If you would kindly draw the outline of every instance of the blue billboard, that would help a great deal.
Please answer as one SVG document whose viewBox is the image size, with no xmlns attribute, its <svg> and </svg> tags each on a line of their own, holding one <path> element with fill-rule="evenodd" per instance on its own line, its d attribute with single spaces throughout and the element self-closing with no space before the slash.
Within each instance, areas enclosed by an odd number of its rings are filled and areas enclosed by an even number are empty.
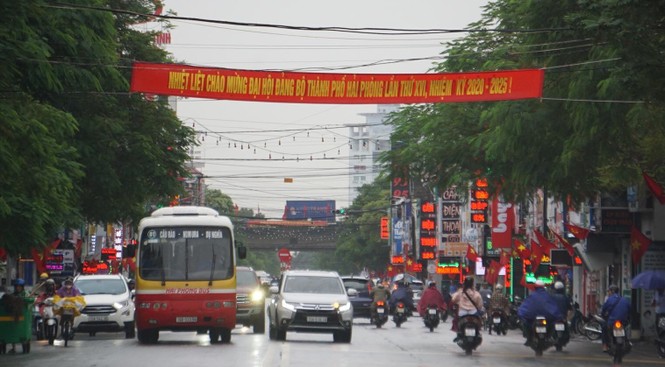
<svg viewBox="0 0 665 367">
<path fill-rule="evenodd" d="M 290 200 L 286 202 L 283 218 L 285 220 L 305 220 L 320 221 L 335 222 L 335 200 Z"/>
</svg>

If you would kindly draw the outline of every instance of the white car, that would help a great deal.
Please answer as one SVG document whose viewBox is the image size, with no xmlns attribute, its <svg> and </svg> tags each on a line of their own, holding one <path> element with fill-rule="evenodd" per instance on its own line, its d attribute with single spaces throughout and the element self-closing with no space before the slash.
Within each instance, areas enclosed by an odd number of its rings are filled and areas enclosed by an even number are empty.
<svg viewBox="0 0 665 367">
<path fill-rule="evenodd" d="M 274 286 L 270 289 L 273 297 L 268 306 L 269 322 L 269 336 L 271 340 L 286 340 L 286 331 L 322 333 L 332 333 L 334 342 L 351 343 L 353 320 L 353 307 L 348 297 L 357 295 L 357 291 L 352 288 L 348 290 L 348 296 L 341 278 L 336 272 L 324 271 L 305 271 L 291 270 L 283 273 L 279 286 Z"/>
<path fill-rule="evenodd" d="M 135 338 L 135 325 L 134 318 L 135 306 L 126 279 L 121 275 L 110 275 L 79 275 L 74 280 L 74 284 L 80 291 L 85 300 L 86 304 L 80 315 L 75 318 L 73 327 L 75 331 L 86 332 L 93 336 L 98 332 L 112 332 L 125 331 L 125 338 Z"/>
</svg>

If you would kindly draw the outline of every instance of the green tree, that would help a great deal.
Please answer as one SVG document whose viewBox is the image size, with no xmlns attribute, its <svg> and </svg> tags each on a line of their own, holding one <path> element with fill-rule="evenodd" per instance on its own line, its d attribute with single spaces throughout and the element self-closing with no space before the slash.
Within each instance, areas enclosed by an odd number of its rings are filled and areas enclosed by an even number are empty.
<svg viewBox="0 0 665 367">
<path fill-rule="evenodd" d="M 595 1 L 523 2 L 500 0 L 488 4 L 480 21 L 472 24 L 470 34 L 450 44 L 444 61 L 434 69 L 439 72 L 476 71 L 528 68 L 545 68 L 544 100 L 485 103 L 465 103 L 410 106 L 391 119 L 395 127 L 394 142 L 402 142 L 402 147 L 385 154 L 384 162 L 409 167 L 411 174 L 440 189 L 455 185 L 464 190 L 472 179 L 481 176 L 487 177 L 493 190 L 498 189 L 509 198 L 519 200 L 543 187 L 556 197 L 570 196 L 578 200 L 594 196 L 597 192 L 618 190 L 640 181 L 641 170 L 648 170 L 661 182 L 665 182 L 663 141 L 665 125 L 662 121 L 663 91 L 658 86 L 663 76 L 659 53 L 664 39 L 658 2 L 618 1 Z"/>
<path fill-rule="evenodd" d="M 338 240 L 334 257 L 327 254 L 321 254 L 318 261 L 319 267 L 323 269 L 334 269 L 341 273 L 353 273 L 357 274 L 365 268 L 372 270 L 383 271 L 389 261 L 389 250 L 388 241 L 380 239 L 380 218 L 386 215 L 388 204 L 390 200 L 390 188 L 388 180 L 384 178 L 378 178 L 373 183 L 362 186 L 359 190 L 358 195 L 349 208 L 347 208 L 348 218 L 336 224 L 342 227 L 341 234 Z"/>
</svg>

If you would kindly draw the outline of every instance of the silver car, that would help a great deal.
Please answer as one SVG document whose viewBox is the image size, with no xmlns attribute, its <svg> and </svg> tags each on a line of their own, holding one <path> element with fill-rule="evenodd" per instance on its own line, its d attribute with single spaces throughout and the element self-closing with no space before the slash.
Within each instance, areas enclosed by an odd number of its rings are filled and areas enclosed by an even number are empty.
<svg viewBox="0 0 665 367">
<path fill-rule="evenodd" d="M 278 286 L 274 286 L 270 289 L 273 296 L 268 306 L 269 326 L 269 337 L 273 340 L 286 340 L 286 331 L 322 333 L 332 333 L 334 342 L 341 342 L 350 343 L 352 334 L 353 316 L 353 307 L 347 296 L 357 294 L 356 289 L 349 289 L 348 294 L 339 275 L 335 272 L 323 271 L 308 271 L 292 270 L 283 273 Z"/>
</svg>

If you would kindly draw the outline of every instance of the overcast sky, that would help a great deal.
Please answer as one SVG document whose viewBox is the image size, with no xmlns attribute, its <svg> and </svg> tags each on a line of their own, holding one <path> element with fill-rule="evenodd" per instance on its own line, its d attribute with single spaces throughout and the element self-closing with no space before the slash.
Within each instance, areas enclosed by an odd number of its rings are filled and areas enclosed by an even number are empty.
<svg viewBox="0 0 665 367">
<path fill-rule="evenodd" d="M 336 200 L 338 207 L 348 207 L 348 132 L 342 125 L 366 121 L 358 114 L 377 111 L 377 105 L 328 105 L 225 101 L 189 98 L 178 100 L 177 112 L 182 121 L 200 131 L 207 131 L 207 135 L 201 134 L 200 150 L 205 163 L 206 184 L 230 196 L 240 206 L 262 211 L 267 217 L 280 217 L 287 200 Z M 435 60 L 387 63 L 383 65 L 360 66 L 384 61 L 437 57 L 443 49 L 442 44 L 461 35 L 439 35 L 379 36 L 216 25 L 197 22 L 174 20 L 170 45 L 165 46 L 176 60 L 193 65 L 255 70 L 301 70 L 317 72 L 358 73 L 426 73 Z M 179 16 L 251 23 L 262 23 L 317 27 L 329 26 L 413 29 L 464 29 L 470 23 L 480 19 L 481 9 L 488 0 L 343 0 L 329 1 L 295 0 L 291 1 L 269 0 L 164 0 L 165 11 L 173 11 Z M 156 29 L 156 23 L 148 23 L 146 29 Z M 284 183 L 284 177 L 294 178 L 292 183 Z M 330 160 L 308 160 L 325 157 Z"/>
</svg>

